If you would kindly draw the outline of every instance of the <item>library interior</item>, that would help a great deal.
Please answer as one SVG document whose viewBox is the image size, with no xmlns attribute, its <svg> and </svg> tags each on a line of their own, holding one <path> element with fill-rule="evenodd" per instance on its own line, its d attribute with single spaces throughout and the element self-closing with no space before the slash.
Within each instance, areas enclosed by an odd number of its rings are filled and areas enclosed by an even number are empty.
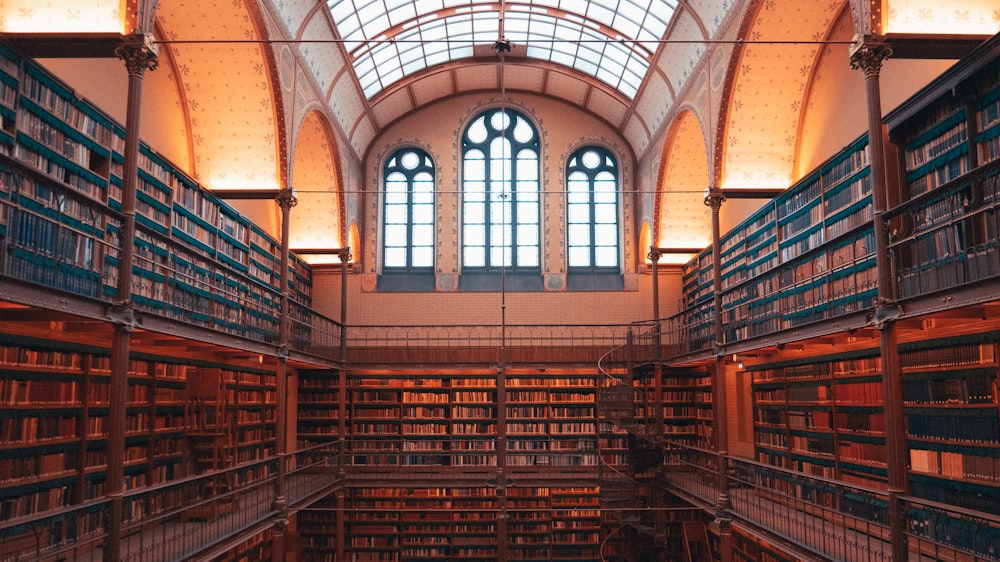
<svg viewBox="0 0 1000 562">
<path fill-rule="evenodd" d="M 0 561 L 587 562 L 1000 561 L 1000 8 L 989 0 L 0 0 Z"/>
</svg>

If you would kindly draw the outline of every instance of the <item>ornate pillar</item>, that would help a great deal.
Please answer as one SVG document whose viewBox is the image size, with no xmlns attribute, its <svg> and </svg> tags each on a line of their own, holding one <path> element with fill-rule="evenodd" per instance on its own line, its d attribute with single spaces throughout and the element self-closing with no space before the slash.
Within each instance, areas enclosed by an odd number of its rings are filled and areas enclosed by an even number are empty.
<svg viewBox="0 0 1000 562">
<path fill-rule="evenodd" d="M 344 247 L 339 253 L 339 258 L 341 262 L 341 326 L 340 349 L 340 359 L 345 365 L 347 360 L 346 354 L 347 342 L 347 276 L 350 262 L 352 255 L 349 247 Z"/>
<path fill-rule="evenodd" d="M 728 425 L 724 357 L 725 340 L 722 320 L 721 299 L 721 242 L 719 213 L 725 198 L 720 188 L 712 186 L 707 190 L 704 202 L 711 210 L 713 277 L 714 342 L 713 349 L 714 362 L 711 385 L 712 399 L 714 447 L 717 455 L 717 479 L 716 486 L 718 492 L 716 522 L 720 531 L 720 544 L 719 548 L 722 562 L 732 561 L 732 545 L 731 522 L 729 511 L 731 504 L 728 488 Z"/>
<path fill-rule="evenodd" d="M 281 256 L 280 273 L 281 307 L 279 323 L 277 369 L 276 424 L 276 452 L 278 459 L 278 472 L 275 487 L 275 497 L 271 507 L 277 512 L 272 543 L 273 548 L 272 559 L 276 562 L 283 562 L 285 558 L 284 535 L 288 524 L 287 517 L 287 497 L 286 484 L 289 451 L 288 434 L 289 399 L 288 366 L 291 321 L 290 316 L 290 294 L 291 286 L 289 277 L 290 255 L 289 231 L 290 227 L 290 211 L 297 203 L 293 188 L 283 188 L 278 194 L 276 201 L 281 211 Z"/>
<path fill-rule="evenodd" d="M 131 296 L 132 288 L 132 265 L 134 254 L 136 194 L 142 81 L 146 71 L 155 69 L 158 65 L 157 57 L 148 36 L 134 35 L 125 38 L 115 54 L 124 61 L 128 74 L 127 104 L 122 197 L 122 223 L 119 233 L 118 283 L 116 289 L 117 302 L 108 310 L 108 317 L 114 324 L 110 364 L 111 374 L 109 398 L 107 456 L 105 492 L 110 501 L 107 525 L 107 540 L 103 549 L 103 561 L 120 561 L 124 512 L 123 499 L 125 488 L 124 472 L 125 436 L 127 424 L 128 375 L 130 348 L 130 338 L 136 322 Z"/>
<path fill-rule="evenodd" d="M 653 345 L 652 350 L 654 359 L 658 361 L 664 359 L 661 355 L 662 350 L 661 346 L 662 330 L 660 315 L 658 268 L 658 262 L 663 253 L 659 248 L 651 247 L 647 255 L 651 261 L 652 273 L 652 306 L 653 320 L 654 324 L 651 331 L 651 336 L 653 339 Z"/>
<path fill-rule="evenodd" d="M 901 498 L 907 492 L 907 451 L 898 346 L 895 322 L 902 312 L 895 301 L 895 293 L 888 248 L 888 222 L 885 217 L 889 202 L 886 169 L 885 138 L 882 123 L 879 75 L 882 64 L 891 54 L 891 48 L 878 38 L 866 37 L 853 47 L 850 61 L 852 68 L 862 70 L 865 77 L 871 174 L 873 186 L 873 225 L 875 234 L 878 298 L 875 309 L 875 324 L 880 334 L 887 462 L 891 548 L 893 561 L 906 561 L 908 554 L 905 531 L 905 513 Z"/>
<path fill-rule="evenodd" d="M 652 294 L 653 317 L 657 322 L 660 318 L 659 295 L 658 272 L 658 263 L 663 253 L 659 248 L 651 247 L 647 255 L 651 261 L 652 273 Z"/>
</svg>

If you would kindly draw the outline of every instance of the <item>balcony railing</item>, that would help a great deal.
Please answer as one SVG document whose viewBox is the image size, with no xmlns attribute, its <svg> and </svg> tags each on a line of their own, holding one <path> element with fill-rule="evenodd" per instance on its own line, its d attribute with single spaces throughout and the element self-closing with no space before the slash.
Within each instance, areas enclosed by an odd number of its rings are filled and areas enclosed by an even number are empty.
<svg viewBox="0 0 1000 562">
<path fill-rule="evenodd" d="M 175 480 L 129 492 L 124 495 L 124 522 L 121 560 L 131 562 L 156 562 L 185 559 L 248 531 L 266 529 L 280 513 L 273 506 L 279 458 L 274 457 L 203 475 Z M 0 561 L 8 562 L 34 560 L 102 560 L 102 547 L 105 541 L 109 499 L 102 499 L 18 519 L 4 521 L 0 526 Z M 339 448 L 338 444 L 321 444 L 286 456 L 286 496 L 288 505 L 293 507 L 320 496 L 338 482 Z"/>
<path fill-rule="evenodd" d="M 0 275 L 112 304 L 117 302 L 122 214 L 113 207 L 47 177 L 11 159 L 0 157 Z M 140 221 L 136 226 L 131 299 L 137 311 L 258 342 L 279 344 L 281 292 L 278 286 L 267 285 L 225 259 L 216 259 L 213 253 L 165 233 L 165 227 L 156 229 Z M 291 324 L 289 346 L 295 350 L 339 359 L 342 326 L 292 299 L 289 314 Z"/>
<path fill-rule="evenodd" d="M 886 492 L 784 469 L 740 458 L 728 457 L 726 474 L 732 516 L 766 530 L 804 549 L 830 560 L 890 560 L 889 498 Z M 911 497 L 903 497 L 907 527 L 907 546 L 913 560 L 959 560 L 974 562 L 1000 560 L 1000 517 Z M 706 507 L 717 508 L 720 500 L 717 481 L 720 458 L 715 452 L 672 443 L 668 449 L 666 479 L 677 490 Z"/>
<path fill-rule="evenodd" d="M 553 361 L 595 363 L 610 349 L 621 348 L 629 342 L 631 325 L 498 325 L 471 324 L 467 325 L 352 325 L 347 334 L 348 361 L 355 363 L 413 362 L 413 352 L 419 351 L 426 361 L 480 361 L 493 362 L 501 360 L 501 347 L 507 359 L 514 361 Z"/>
</svg>

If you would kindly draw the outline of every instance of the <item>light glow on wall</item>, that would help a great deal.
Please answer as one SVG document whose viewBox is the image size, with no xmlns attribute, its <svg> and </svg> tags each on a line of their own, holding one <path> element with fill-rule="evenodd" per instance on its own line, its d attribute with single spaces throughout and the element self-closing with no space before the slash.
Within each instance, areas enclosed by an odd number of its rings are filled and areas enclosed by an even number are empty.
<svg viewBox="0 0 1000 562">
<path fill-rule="evenodd" d="M 119 0 L 51 0 L 43 2 L 36 0 L 0 0 L 0 32 L 9 33 L 71 33 L 75 34 L 98 33 L 125 33 L 123 1 Z"/>
<path fill-rule="evenodd" d="M 1000 31 L 1000 12 L 996 0 L 949 0 L 945 3 L 938 0 L 886 0 L 886 12 L 885 33 L 912 34 L 971 35 L 992 35 Z"/>
<path fill-rule="evenodd" d="M 736 173 L 732 173 L 737 166 L 731 165 L 727 167 L 727 172 L 722 181 L 722 189 L 782 189 L 788 187 L 794 181 L 789 170 L 787 163 L 776 157 L 770 167 L 766 158 L 756 158 L 752 166 L 748 166 Z"/>
</svg>

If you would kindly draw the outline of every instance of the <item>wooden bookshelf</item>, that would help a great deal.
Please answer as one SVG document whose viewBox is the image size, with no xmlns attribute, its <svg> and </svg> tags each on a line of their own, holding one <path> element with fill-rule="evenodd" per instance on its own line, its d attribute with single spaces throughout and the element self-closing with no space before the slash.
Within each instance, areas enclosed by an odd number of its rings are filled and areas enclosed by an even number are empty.
<svg viewBox="0 0 1000 562">
<path fill-rule="evenodd" d="M 868 140 L 861 136 L 776 198 L 765 204 L 742 223 L 720 238 L 721 304 L 725 341 L 740 341 L 806 325 L 868 308 L 874 303 L 876 281 Z M 684 266 L 683 282 L 692 350 L 703 349 L 714 341 L 713 273 L 711 248 L 707 248 Z"/>
<path fill-rule="evenodd" d="M 917 297 L 952 288 L 981 282 L 1000 275 L 1000 250 L 997 246 L 999 227 L 997 212 L 1000 175 L 1000 120 L 997 116 L 1000 97 L 1000 74 L 987 57 L 997 49 L 987 43 L 978 57 L 974 57 L 950 70 L 938 81 L 918 93 L 905 104 L 886 117 L 890 138 L 899 149 L 898 166 L 902 179 L 901 202 L 887 214 L 895 228 L 890 250 L 898 256 L 899 297 Z"/>
<path fill-rule="evenodd" d="M 116 300 L 118 274 L 124 158 L 124 127 L 37 64 L 2 45 L 0 56 L 0 152 L 6 170 L 0 186 L 0 237 L 7 248 L 5 270 L 16 279 L 85 296 Z M 311 269 L 299 256 L 292 256 L 287 274 L 280 275 L 280 244 L 226 203 L 202 187 L 146 143 L 140 142 L 138 157 L 134 277 L 131 299 L 142 311 L 257 340 L 276 341 L 282 277 L 288 278 L 293 300 L 305 306 L 311 306 Z M 310 334 L 297 334 L 305 344 Z"/>
<path fill-rule="evenodd" d="M 873 350 L 750 367 L 752 379 L 756 460 L 776 467 L 792 469 L 810 475 L 881 489 L 886 487 L 886 463 L 881 363 Z"/>
</svg>

